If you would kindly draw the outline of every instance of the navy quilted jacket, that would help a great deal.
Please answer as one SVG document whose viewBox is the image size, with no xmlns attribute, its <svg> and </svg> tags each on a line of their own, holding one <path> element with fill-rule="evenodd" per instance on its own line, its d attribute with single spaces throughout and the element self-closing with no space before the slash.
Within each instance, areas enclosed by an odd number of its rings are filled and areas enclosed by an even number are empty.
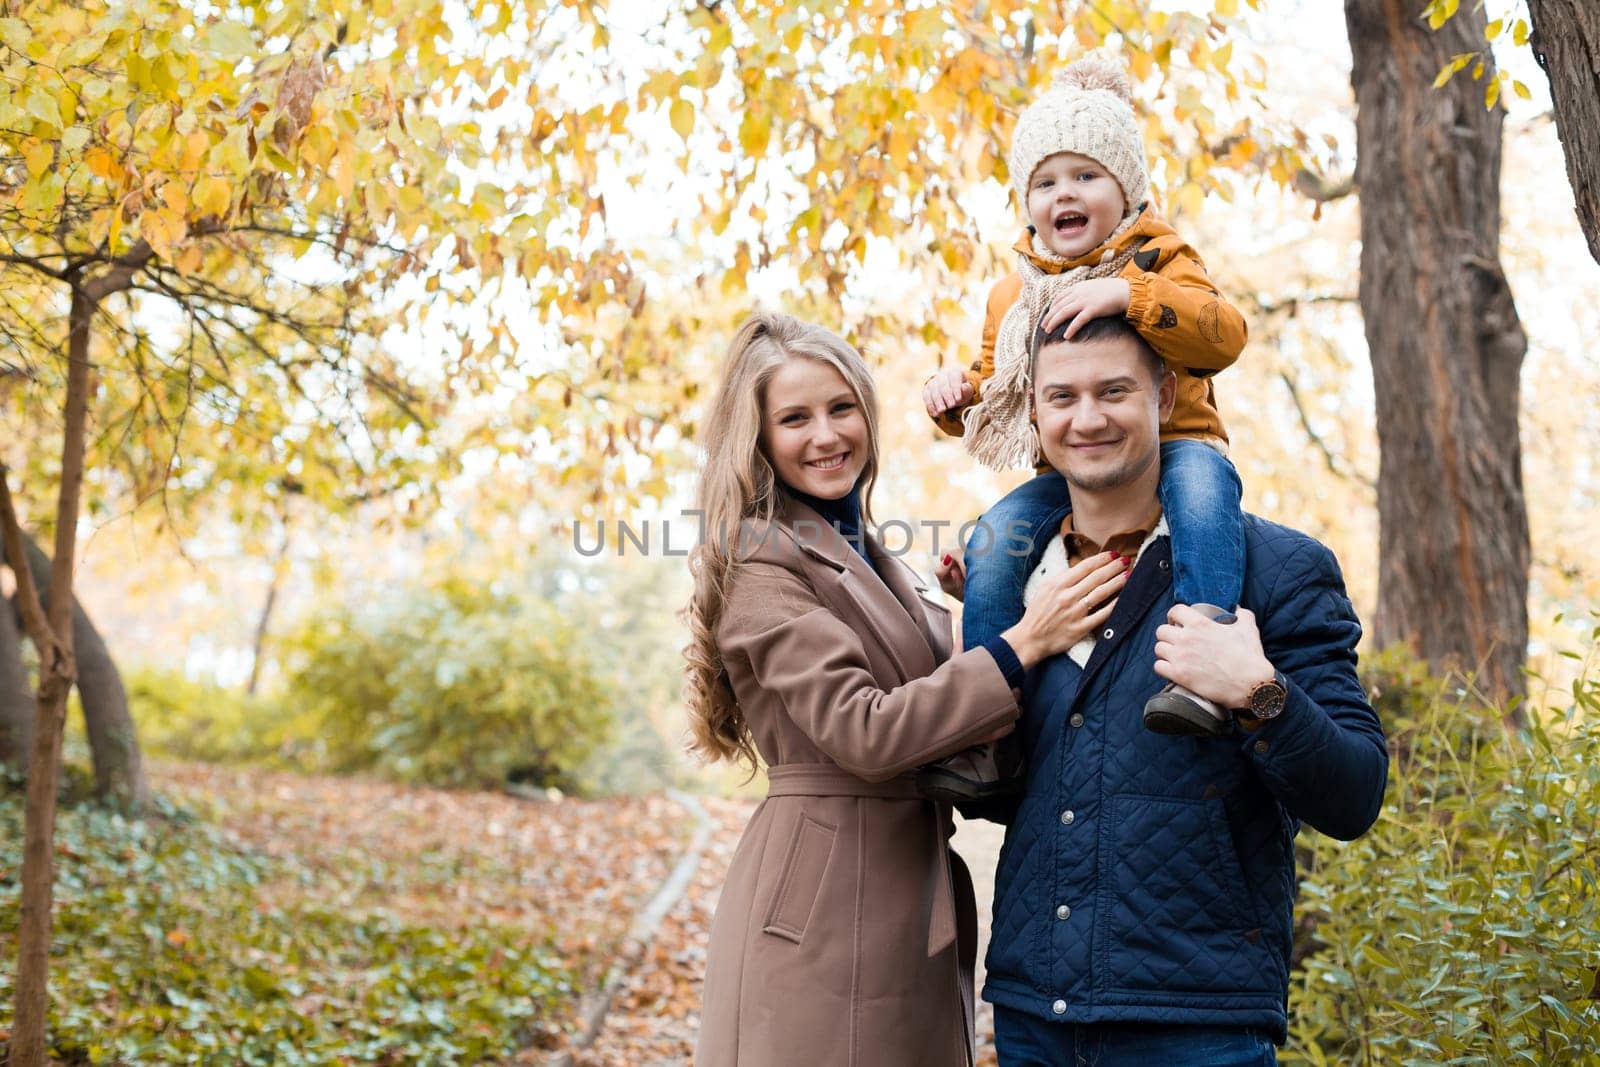
<svg viewBox="0 0 1600 1067">
<path fill-rule="evenodd" d="M 1339 839 L 1353 839 L 1373 824 L 1381 804 L 1387 773 L 1386 739 L 1355 673 L 1359 627 L 1332 553 L 1307 535 L 1246 515 L 1247 564 L 1242 604 L 1256 613 L 1268 657 L 1291 682 L 1284 713 L 1255 733 L 1200 739 L 1155 735 L 1142 727 L 1142 705 L 1163 683 L 1152 671 L 1154 632 L 1174 603 L 1168 539 L 1160 538 L 1145 550 L 1085 668 L 1058 654 L 1029 670 L 1021 728 L 1029 755 L 1028 790 L 1013 812 L 998 866 L 985 998 L 998 1005 L 1072 1023 L 1134 1022 L 1258 1027 L 1284 1040 L 1295 876 L 1292 842 L 1301 822 Z"/>
</svg>

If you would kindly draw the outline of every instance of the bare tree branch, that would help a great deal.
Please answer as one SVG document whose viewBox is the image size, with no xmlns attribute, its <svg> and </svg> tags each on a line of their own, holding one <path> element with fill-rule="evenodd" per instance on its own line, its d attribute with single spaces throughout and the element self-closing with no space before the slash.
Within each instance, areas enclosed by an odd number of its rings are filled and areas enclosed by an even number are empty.
<svg viewBox="0 0 1600 1067">
<path fill-rule="evenodd" d="M 1336 476 L 1361 485 L 1375 493 L 1377 486 L 1374 480 L 1350 468 L 1338 458 L 1335 452 L 1313 426 L 1296 381 L 1287 370 L 1280 370 L 1279 377 L 1287 389 L 1304 432 L 1323 457 L 1327 469 Z"/>
<path fill-rule="evenodd" d="M 1298 314 L 1302 307 L 1323 304 L 1359 305 L 1359 298 L 1358 294 L 1334 293 L 1312 293 L 1310 294 L 1290 296 L 1276 302 L 1270 302 L 1257 294 L 1247 294 L 1243 297 L 1257 311 L 1264 315 L 1272 315 L 1283 313 L 1292 318 Z"/>
<path fill-rule="evenodd" d="M 230 233 L 255 233 L 308 243 L 325 247 L 340 255 L 345 255 L 338 234 L 319 231 L 304 232 L 256 223 L 231 226 Z M 370 250 L 380 250 L 398 256 L 414 254 L 415 250 L 389 244 L 375 237 L 362 236 L 353 232 L 345 232 L 343 243 L 354 242 Z"/>
<path fill-rule="evenodd" d="M 0 263 L 7 263 L 23 267 L 36 273 L 44 275 L 56 281 L 67 281 L 71 276 L 72 264 L 60 269 L 51 269 L 44 264 L 43 258 L 66 258 L 65 254 L 58 254 L 47 257 L 12 254 L 0 255 Z"/>
</svg>

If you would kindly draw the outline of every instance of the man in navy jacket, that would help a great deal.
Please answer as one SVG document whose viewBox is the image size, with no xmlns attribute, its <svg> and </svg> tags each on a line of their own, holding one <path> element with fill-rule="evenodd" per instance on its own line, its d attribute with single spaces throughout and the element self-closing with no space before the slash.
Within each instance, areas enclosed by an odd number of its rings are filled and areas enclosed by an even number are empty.
<svg viewBox="0 0 1600 1067">
<path fill-rule="evenodd" d="M 1035 336 L 1034 402 L 1042 452 L 1065 482 L 1070 500 L 1039 540 L 1031 565 L 1096 569 L 1108 549 L 1134 561 L 1109 619 L 1094 637 L 1028 671 L 1021 729 L 1028 754 L 1027 791 L 998 816 L 1009 825 L 998 867 L 984 997 L 994 1004 L 1000 1064 L 1195 1067 L 1275 1063 L 1274 1045 L 1285 1040 L 1295 878 L 1293 840 L 1301 823 L 1342 840 L 1363 834 L 1379 814 L 1388 769 L 1385 737 L 1354 670 L 1360 629 L 1332 552 L 1307 535 L 1246 515 L 1246 575 L 1235 621 L 1174 603 L 1169 542 L 1157 495 L 1160 473 L 1159 427 L 1172 405 L 1176 379 L 1128 324 L 1110 317 L 1089 323 L 1069 342 L 1063 330 Z M 1168 680 L 1232 711 L 1211 736 L 1177 736 L 1146 729 L 1141 710 Z"/>
</svg>

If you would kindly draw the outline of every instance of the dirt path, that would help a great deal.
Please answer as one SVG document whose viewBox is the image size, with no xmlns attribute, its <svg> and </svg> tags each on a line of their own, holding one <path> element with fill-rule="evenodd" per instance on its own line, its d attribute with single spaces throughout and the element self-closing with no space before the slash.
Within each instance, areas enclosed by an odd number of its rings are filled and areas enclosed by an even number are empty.
<svg viewBox="0 0 1600 1067">
<path fill-rule="evenodd" d="M 976 982 L 980 995 L 977 1004 L 978 1067 L 995 1067 L 997 1062 L 993 1048 L 993 1008 L 981 999 L 984 971 L 983 963 L 987 950 L 991 925 L 990 905 L 992 900 L 995 865 L 1004 837 L 1004 828 L 994 823 L 979 821 L 965 821 L 959 819 L 953 846 L 965 859 L 972 873 L 978 909 L 979 935 Z"/>
<path fill-rule="evenodd" d="M 641 1067 L 690 1064 L 697 1027 L 706 944 L 716 899 L 740 835 L 755 806 L 753 802 L 702 798 L 702 803 L 713 821 L 713 831 L 701 862 L 683 897 L 668 911 L 654 941 L 638 966 L 620 983 L 600 1033 L 589 1048 L 575 1049 L 576 1040 L 531 1063 L 552 1063 L 570 1056 L 573 1067 Z"/>
</svg>

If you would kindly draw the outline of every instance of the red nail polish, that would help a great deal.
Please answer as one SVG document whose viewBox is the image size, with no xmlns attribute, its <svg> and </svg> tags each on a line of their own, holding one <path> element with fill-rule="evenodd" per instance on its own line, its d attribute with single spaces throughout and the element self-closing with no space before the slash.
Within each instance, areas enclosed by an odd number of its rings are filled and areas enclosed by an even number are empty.
<svg viewBox="0 0 1600 1067">
<path fill-rule="evenodd" d="M 942 562 L 947 565 L 951 564 L 954 558 L 949 554 L 945 554 L 942 558 Z"/>
</svg>

